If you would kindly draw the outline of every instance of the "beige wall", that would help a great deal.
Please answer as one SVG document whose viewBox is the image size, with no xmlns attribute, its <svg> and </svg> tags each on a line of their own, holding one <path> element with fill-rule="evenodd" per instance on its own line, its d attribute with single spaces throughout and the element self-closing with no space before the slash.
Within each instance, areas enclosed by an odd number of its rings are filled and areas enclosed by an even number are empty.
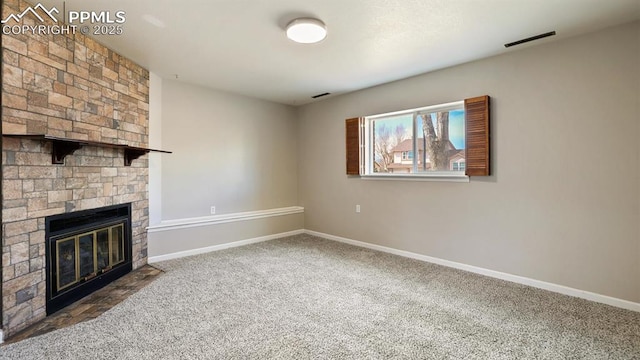
<svg viewBox="0 0 640 360">
<path fill-rule="evenodd" d="M 282 234 L 303 229 L 304 213 L 295 214 L 242 221 L 203 226 L 189 227 L 180 229 L 159 231 L 153 229 L 148 235 L 150 240 L 149 257 L 151 262 L 156 261 L 155 257 L 159 257 L 208 248 L 240 241 L 259 238 L 271 235 Z"/>
<path fill-rule="evenodd" d="M 312 230 L 567 286 L 640 303 L 640 179 L 639 162 L 640 26 L 638 22 L 589 35 L 538 46 L 325 100 L 299 109 L 299 205 L 305 206 L 305 228 Z M 483 94 L 492 96 L 493 176 L 473 178 L 469 183 L 362 180 L 345 176 L 344 119 L 359 116 L 454 101 Z M 354 213 L 356 203 L 362 206 L 361 214 Z"/>
<path fill-rule="evenodd" d="M 276 208 L 297 205 L 297 123 L 294 109 L 287 106 L 207 89 L 174 81 L 162 80 L 162 146 L 174 153 L 162 157 L 162 220 L 177 219 L 210 215 L 210 206 L 216 206 L 216 214 L 222 214 Z"/>
<path fill-rule="evenodd" d="M 200 249 L 241 240 L 256 238 L 302 229 L 304 225 L 304 216 L 299 214 L 173 230 L 154 229 L 154 225 L 162 225 L 162 221 L 210 216 L 210 206 L 216 206 L 216 215 L 265 210 L 298 205 L 297 158 L 297 141 L 298 129 L 295 108 L 160 78 L 152 74 L 150 99 L 152 143 L 172 152 L 150 160 L 150 216 L 152 222 L 149 234 L 149 254 L 153 257 Z"/>
</svg>

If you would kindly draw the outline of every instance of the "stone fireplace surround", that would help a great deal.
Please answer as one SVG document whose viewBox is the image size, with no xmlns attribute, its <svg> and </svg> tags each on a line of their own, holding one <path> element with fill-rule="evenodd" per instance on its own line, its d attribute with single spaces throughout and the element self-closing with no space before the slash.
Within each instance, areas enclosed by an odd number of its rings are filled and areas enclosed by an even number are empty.
<svg viewBox="0 0 640 360">
<path fill-rule="evenodd" d="M 132 245 L 133 269 L 147 263 L 148 190 L 148 160 L 146 155 L 134 160 L 131 166 L 124 167 L 122 149 L 85 146 L 66 157 L 65 164 L 55 165 L 51 162 L 51 142 L 3 137 L 2 145 L 2 283 L 1 287 L 2 329 L 6 338 L 46 317 L 45 224 L 45 216 L 126 203 L 132 203 Z M 148 144 L 149 72 L 85 35 L 2 35 L 2 134 L 43 134 L 57 137 L 142 147 Z M 1 14 L 18 13 L 33 5 L 21 0 L 5 0 Z M 24 16 L 23 23 L 34 25 L 34 20 Z"/>
</svg>

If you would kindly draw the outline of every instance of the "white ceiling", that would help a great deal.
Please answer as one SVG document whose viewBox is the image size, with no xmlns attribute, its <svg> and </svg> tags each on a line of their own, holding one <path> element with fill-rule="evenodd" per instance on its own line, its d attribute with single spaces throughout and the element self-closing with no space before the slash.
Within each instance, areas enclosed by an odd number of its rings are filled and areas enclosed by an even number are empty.
<svg viewBox="0 0 640 360">
<path fill-rule="evenodd" d="M 290 105 L 298 105 L 315 101 L 310 96 L 326 92 L 340 94 L 486 57 L 562 39 L 640 18 L 640 0 L 134 0 L 65 0 L 66 11 L 126 11 L 123 36 L 95 36 L 101 43 L 126 56 L 164 78 L 178 78 L 182 81 Z M 327 23 L 328 35 L 323 42 L 311 45 L 293 43 L 284 36 L 284 28 L 289 21 L 299 16 L 316 17 Z M 553 30 L 558 31 L 556 36 L 508 49 L 503 44 Z M 63 0 L 40 0 L 47 7 L 55 6 L 62 12 Z"/>
</svg>

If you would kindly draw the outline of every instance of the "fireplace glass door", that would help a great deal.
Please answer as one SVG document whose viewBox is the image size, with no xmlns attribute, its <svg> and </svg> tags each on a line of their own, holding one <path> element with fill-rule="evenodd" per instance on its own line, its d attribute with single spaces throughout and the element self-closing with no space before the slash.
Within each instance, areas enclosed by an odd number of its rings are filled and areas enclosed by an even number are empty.
<svg viewBox="0 0 640 360">
<path fill-rule="evenodd" d="M 132 270 L 132 240 L 131 203 L 127 203 L 49 216 L 45 217 L 46 259 L 46 311 L 49 315 L 105 286 L 128 273 Z"/>
<path fill-rule="evenodd" d="M 125 261 L 124 240 L 124 223 L 110 226 L 68 237 L 55 240 L 55 268 L 53 272 L 56 276 L 56 292 L 59 292 L 80 282 L 88 280 L 111 269 L 115 266 Z"/>
</svg>

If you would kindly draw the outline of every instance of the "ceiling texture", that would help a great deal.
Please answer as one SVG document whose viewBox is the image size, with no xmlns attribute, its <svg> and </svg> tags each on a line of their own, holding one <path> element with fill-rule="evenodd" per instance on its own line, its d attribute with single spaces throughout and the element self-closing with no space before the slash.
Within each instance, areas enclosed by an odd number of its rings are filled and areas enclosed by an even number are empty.
<svg viewBox="0 0 640 360">
<path fill-rule="evenodd" d="M 393 81 L 479 59 L 562 39 L 632 21 L 640 18 L 640 0 L 208 0 L 41 0 L 42 5 L 59 8 L 61 17 L 71 11 L 126 12 L 122 35 L 95 35 L 98 41 L 163 77 L 248 96 L 291 105 L 300 105 L 315 101 L 311 96 L 327 92 L 332 96 Z M 297 44 L 285 37 L 285 26 L 296 17 L 315 17 L 327 24 L 328 37 L 318 44 Z M 507 49 L 503 44 L 555 30 L 558 35 Z"/>
</svg>

